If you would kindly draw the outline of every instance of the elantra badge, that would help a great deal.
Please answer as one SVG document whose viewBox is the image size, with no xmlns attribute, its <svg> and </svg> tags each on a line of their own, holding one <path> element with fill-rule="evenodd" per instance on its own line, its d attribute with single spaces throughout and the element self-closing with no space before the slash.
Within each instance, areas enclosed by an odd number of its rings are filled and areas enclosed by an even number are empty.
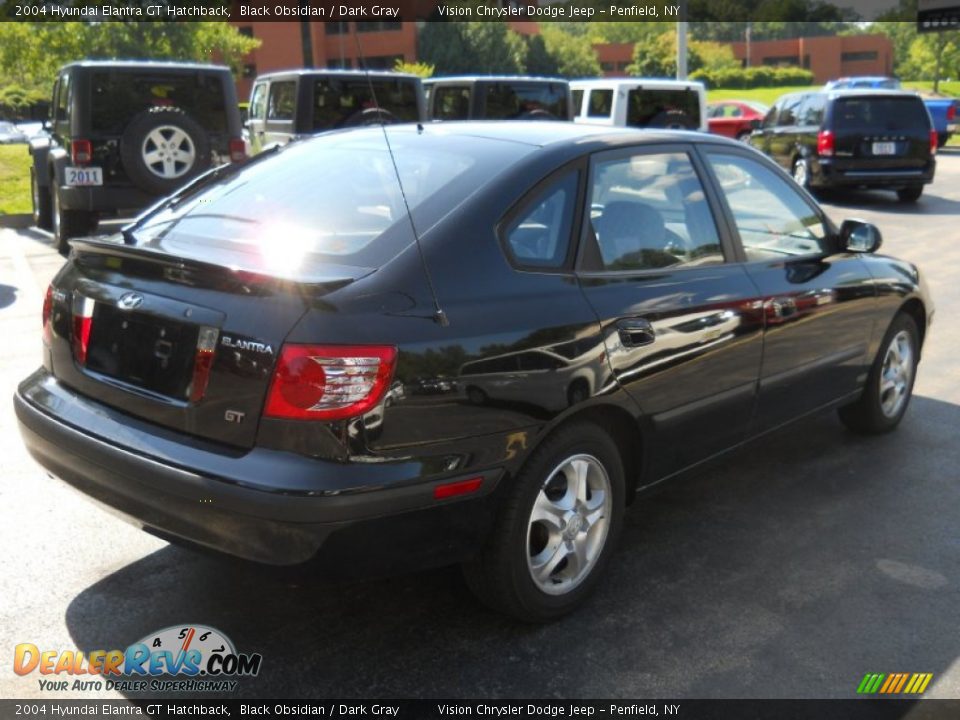
<svg viewBox="0 0 960 720">
<path fill-rule="evenodd" d="M 273 349 L 271 345 L 249 340 L 241 339 L 237 339 L 224 335 L 221 340 L 221 345 L 232 349 L 243 350 L 250 350 L 264 354 L 273 355 Z"/>
</svg>

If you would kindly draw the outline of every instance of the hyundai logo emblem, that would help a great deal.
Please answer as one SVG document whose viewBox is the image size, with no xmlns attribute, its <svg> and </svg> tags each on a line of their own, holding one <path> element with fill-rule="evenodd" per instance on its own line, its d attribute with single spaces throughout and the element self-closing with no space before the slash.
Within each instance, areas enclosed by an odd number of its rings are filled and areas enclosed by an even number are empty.
<svg viewBox="0 0 960 720">
<path fill-rule="evenodd" d="M 120 309 L 127 310 L 132 310 L 137 308 L 143 303 L 143 296 L 133 292 L 127 292 L 120 297 L 117 304 Z"/>
</svg>

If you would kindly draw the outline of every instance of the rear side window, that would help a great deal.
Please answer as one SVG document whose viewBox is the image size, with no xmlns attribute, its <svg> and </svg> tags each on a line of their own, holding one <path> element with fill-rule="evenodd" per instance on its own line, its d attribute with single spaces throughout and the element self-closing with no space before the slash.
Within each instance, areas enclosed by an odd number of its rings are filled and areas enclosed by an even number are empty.
<svg viewBox="0 0 960 720">
<path fill-rule="evenodd" d="M 416 122 L 419 118 L 416 82 L 399 79 L 335 79 L 318 79 L 314 86 L 313 130 L 322 130 L 362 123 L 367 117 L 378 118 L 386 114 L 386 119 L 398 122 Z M 374 96 L 370 95 L 372 84 Z M 381 112 L 376 110 L 378 104 Z"/>
<path fill-rule="evenodd" d="M 836 130 L 853 130 L 867 132 L 884 132 L 904 130 L 929 129 L 930 123 L 926 108 L 919 98 L 911 96 L 904 97 L 873 97 L 841 98 L 836 100 L 833 109 L 833 125 Z"/>
<path fill-rule="evenodd" d="M 546 268 L 558 268 L 564 265 L 569 252 L 579 173 L 571 171 L 539 193 L 507 226 L 503 233 L 509 253 L 518 265 Z"/>
<path fill-rule="evenodd" d="M 588 115 L 591 117 L 610 117 L 612 112 L 613 90 L 608 89 L 604 90 L 591 90 L 589 97 Z"/>
<path fill-rule="evenodd" d="M 807 95 L 800 106 L 797 113 L 797 124 L 805 126 L 818 126 L 822 124 L 825 107 L 825 96 L 818 94 Z"/>
<path fill-rule="evenodd" d="M 687 153 L 645 153 L 596 162 L 590 192 L 590 232 L 584 257 L 585 269 L 616 271 L 653 269 L 667 267 L 700 266 L 724 261 L 717 229 L 701 183 Z"/>
<path fill-rule="evenodd" d="M 96 73 L 92 77 L 91 94 L 92 121 L 95 132 L 114 135 L 122 133 L 127 124 L 139 113 L 154 107 L 180 108 L 209 132 L 227 132 L 227 117 L 222 76 L 218 74 L 186 73 L 178 74 L 148 73 L 139 70 L 135 72 L 123 72 L 119 71 Z"/>
<path fill-rule="evenodd" d="M 574 115 L 579 115 L 581 114 L 584 91 L 582 90 L 572 90 L 572 100 L 574 111 Z"/>
<path fill-rule="evenodd" d="M 293 120 L 294 116 L 296 87 L 296 83 L 292 81 L 272 82 L 269 91 L 267 114 L 267 118 L 271 120 Z"/>
<path fill-rule="evenodd" d="M 569 119 L 569 114 L 567 105 L 568 91 L 567 86 L 561 83 L 525 84 L 497 83 L 487 86 L 485 96 L 486 104 L 485 117 L 492 119 L 546 118 Z"/>
<path fill-rule="evenodd" d="M 470 104 L 470 91 L 468 87 L 454 86 L 441 86 L 432 88 L 433 100 L 433 117 L 442 120 L 457 120 L 469 118 Z"/>
<path fill-rule="evenodd" d="M 681 89 L 677 90 L 637 88 L 628 92 L 627 125 L 637 127 L 675 127 L 698 128 L 701 123 L 699 94 L 695 90 Z"/>
<path fill-rule="evenodd" d="M 777 122 L 778 126 L 792 126 L 797 124 L 797 113 L 799 109 L 801 96 L 786 98 L 782 103 Z"/>
<path fill-rule="evenodd" d="M 264 83 L 259 83 L 255 85 L 250 106 L 250 117 L 254 119 L 261 120 L 265 118 L 267 95 L 267 85 Z"/>
<path fill-rule="evenodd" d="M 69 101 L 72 89 L 69 74 L 64 74 L 61 77 L 57 102 L 56 115 L 56 120 L 63 121 L 68 119 L 69 107 Z"/>
</svg>

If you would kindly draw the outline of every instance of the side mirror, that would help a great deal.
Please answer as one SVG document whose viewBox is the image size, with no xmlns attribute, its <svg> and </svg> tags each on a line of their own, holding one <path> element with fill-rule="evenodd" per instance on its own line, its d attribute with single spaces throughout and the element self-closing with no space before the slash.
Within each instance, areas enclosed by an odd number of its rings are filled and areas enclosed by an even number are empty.
<svg viewBox="0 0 960 720">
<path fill-rule="evenodd" d="M 751 129 L 755 131 L 760 129 L 762 122 L 759 118 L 755 118 L 750 121 L 750 125 Z"/>
<path fill-rule="evenodd" d="M 859 220 L 849 219 L 843 221 L 839 234 L 841 247 L 849 252 L 864 253 L 874 253 L 882 246 L 882 236 L 880 230 L 872 224 Z"/>
</svg>

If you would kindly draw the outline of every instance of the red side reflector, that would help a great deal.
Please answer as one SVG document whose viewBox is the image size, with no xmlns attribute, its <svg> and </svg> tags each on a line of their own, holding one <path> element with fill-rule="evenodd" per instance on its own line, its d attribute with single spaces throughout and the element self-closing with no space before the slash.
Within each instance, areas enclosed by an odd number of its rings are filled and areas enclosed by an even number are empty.
<svg viewBox="0 0 960 720">
<path fill-rule="evenodd" d="M 92 145 L 91 141 L 84 139 L 76 139 L 71 141 L 71 159 L 74 165 L 84 165 L 92 161 Z"/>
<path fill-rule="evenodd" d="M 483 477 L 479 477 L 466 480 L 449 483 L 436 486 L 433 491 L 433 496 L 435 500 L 440 500 L 472 493 L 477 491 L 481 486 L 483 482 Z"/>
<path fill-rule="evenodd" d="M 234 137 L 229 139 L 229 153 L 231 162 L 241 162 L 246 159 L 246 149 L 243 139 Z"/>
</svg>

